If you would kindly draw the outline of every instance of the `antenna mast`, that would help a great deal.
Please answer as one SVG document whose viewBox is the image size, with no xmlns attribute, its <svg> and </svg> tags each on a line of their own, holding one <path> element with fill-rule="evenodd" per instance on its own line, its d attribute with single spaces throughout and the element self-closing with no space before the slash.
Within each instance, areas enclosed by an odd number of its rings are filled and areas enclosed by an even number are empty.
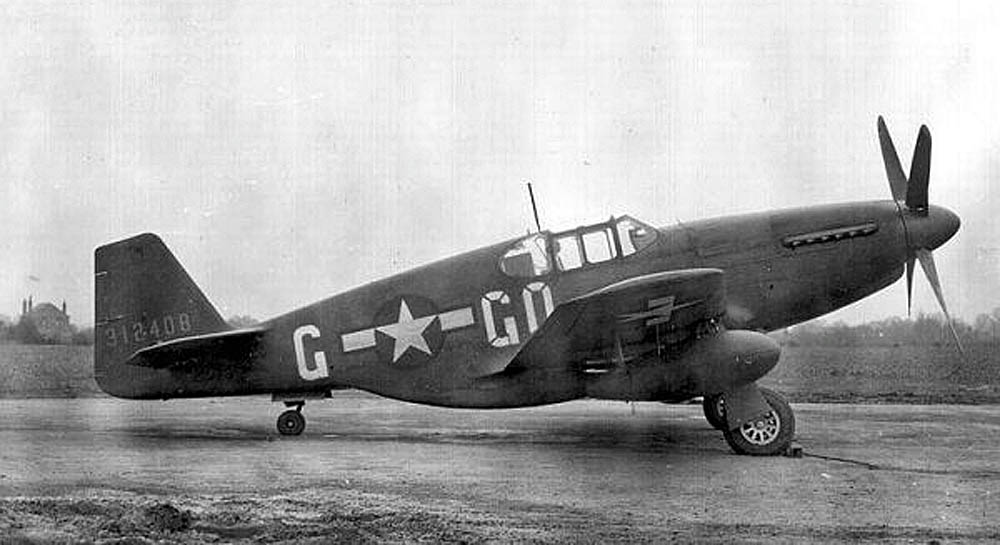
<svg viewBox="0 0 1000 545">
<path fill-rule="evenodd" d="M 528 189 L 529 195 L 531 202 L 535 222 L 537 231 L 540 232 L 541 230 L 538 213 L 534 196 L 531 181 L 526 183 Z"/>
</svg>

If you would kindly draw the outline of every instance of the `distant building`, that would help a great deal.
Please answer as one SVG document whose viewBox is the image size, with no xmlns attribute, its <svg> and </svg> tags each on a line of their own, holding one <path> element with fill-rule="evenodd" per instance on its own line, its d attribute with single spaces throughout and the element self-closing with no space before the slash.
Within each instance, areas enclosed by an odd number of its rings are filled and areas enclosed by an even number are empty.
<svg viewBox="0 0 1000 545">
<path fill-rule="evenodd" d="M 50 303 L 41 303 L 36 306 L 30 296 L 28 300 L 22 301 L 22 314 L 20 318 L 21 322 L 28 321 L 32 324 L 43 342 L 58 344 L 71 344 L 73 337 L 73 330 L 70 324 L 69 316 L 66 312 L 66 305 L 64 300 L 61 309 Z"/>
</svg>

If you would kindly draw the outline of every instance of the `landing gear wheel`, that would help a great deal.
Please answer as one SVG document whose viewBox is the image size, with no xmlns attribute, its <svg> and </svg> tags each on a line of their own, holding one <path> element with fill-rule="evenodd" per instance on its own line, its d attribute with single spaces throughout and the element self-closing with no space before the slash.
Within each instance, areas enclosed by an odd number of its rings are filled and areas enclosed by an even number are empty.
<svg viewBox="0 0 1000 545">
<path fill-rule="evenodd" d="M 767 389 L 761 388 L 761 392 L 772 409 L 769 413 L 749 422 L 744 423 L 735 430 L 723 429 L 724 436 L 728 444 L 736 453 L 760 456 L 766 456 L 783 454 L 790 445 L 794 435 L 795 422 L 793 413 L 789 404 L 777 393 Z"/>
<path fill-rule="evenodd" d="M 724 399 L 721 393 L 716 395 L 708 396 L 703 397 L 703 409 L 705 418 L 712 427 L 718 430 L 723 430 L 727 427 L 726 423 Z"/>
<path fill-rule="evenodd" d="M 298 408 L 283 412 L 277 419 L 277 429 L 281 435 L 296 436 L 301 434 L 305 428 L 305 419 Z"/>
</svg>

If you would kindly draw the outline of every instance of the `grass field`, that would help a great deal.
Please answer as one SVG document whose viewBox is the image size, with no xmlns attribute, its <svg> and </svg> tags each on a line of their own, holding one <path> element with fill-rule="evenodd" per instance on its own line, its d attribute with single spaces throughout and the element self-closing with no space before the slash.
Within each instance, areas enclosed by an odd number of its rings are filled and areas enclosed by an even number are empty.
<svg viewBox="0 0 1000 545">
<path fill-rule="evenodd" d="M 964 361 L 955 348 L 949 345 L 883 346 L 856 348 L 801 346 L 784 346 L 780 364 L 760 383 L 786 394 L 794 402 L 954 403 L 979 404 L 1000 404 L 1000 345 L 976 344 L 967 347 Z M 0 398 L 103 396 L 92 377 L 93 347 L 0 345 Z"/>
<path fill-rule="evenodd" d="M 0 397 L 83 397 L 103 395 L 93 379 L 93 348 L 89 346 L 47 346 L 0 344 Z"/>
<path fill-rule="evenodd" d="M 784 346 L 780 363 L 761 383 L 787 394 L 792 401 L 829 402 L 942 403 L 997 404 L 1000 399 L 1000 345 L 983 343 L 967 346 L 964 358 L 953 345 L 877 346 L 854 348 L 815 346 Z"/>
</svg>

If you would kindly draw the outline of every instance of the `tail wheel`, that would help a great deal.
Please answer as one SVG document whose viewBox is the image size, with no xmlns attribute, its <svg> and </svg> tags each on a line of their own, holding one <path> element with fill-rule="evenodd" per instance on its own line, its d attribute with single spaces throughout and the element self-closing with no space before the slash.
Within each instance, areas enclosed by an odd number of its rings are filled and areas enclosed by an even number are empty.
<svg viewBox="0 0 1000 545">
<path fill-rule="evenodd" d="M 795 423 L 793 411 L 788 403 L 777 393 L 767 389 L 761 388 L 761 392 L 772 410 L 768 413 L 746 423 L 735 429 L 731 430 L 726 426 L 723 430 L 724 436 L 728 444 L 736 453 L 760 456 L 778 455 L 784 453 L 790 445 L 794 436 Z"/>
<path fill-rule="evenodd" d="M 277 428 L 280 434 L 290 436 L 296 436 L 301 434 L 305 428 L 305 419 L 300 410 L 292 409 L 284 412 L 278 417 L 277 424 Z"/>
<path fill-rule="evenodd" d="M 717 395 L 707 396 L 703 397 L 703 407 L 704 415 L 709 424 L 713 426 L 715 429 L 722 430 L 726 429 L 725 404 L 722 393 Z"/>
</svg>

